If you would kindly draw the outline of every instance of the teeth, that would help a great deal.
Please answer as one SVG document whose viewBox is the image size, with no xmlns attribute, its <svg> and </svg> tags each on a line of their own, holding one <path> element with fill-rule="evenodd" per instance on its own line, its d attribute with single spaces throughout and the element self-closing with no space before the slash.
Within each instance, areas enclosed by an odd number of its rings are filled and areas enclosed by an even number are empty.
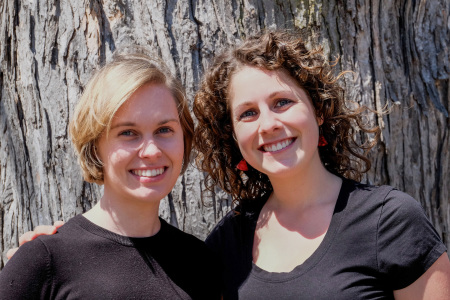
<svg viewBox="0 0 450 300">
<path fill-rule="evenodd" d="M 293 139 L 289 139 L 282 142 L 280 142 L 276 144 L 265 146 L 263 147 L 264 151 L 269 152 L 273 152 L 278 151 L 285 148 L 290 145 L 293 141 Z"/>
<path fill-rule="evenodd" d="M 154 177 L 158 175 L 160 175 L 164 172 L 164 168 L 158 168 L 160 169 L 144 170 L 132 170 L 132 173 L 138 176 L 147 177 Z"/>
</svg>

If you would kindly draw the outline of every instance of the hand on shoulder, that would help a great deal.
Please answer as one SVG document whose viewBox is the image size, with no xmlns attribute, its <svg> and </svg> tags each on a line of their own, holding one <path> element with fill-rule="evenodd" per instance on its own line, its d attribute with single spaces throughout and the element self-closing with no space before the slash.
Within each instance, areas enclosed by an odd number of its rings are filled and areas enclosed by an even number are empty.
<svg viewBox="0 0 450 300">
<path fill-rule="evenodd" d="M 25 232 L 24 234 L 19 237 L 19 247 L 14 248 L 8 250 L 6 255 L 9 261 L 12 257 L 16 252 L 19 248 L 21 246 L 26 243 L 42 235 L 51 235 L 57 232 L 57 229 L 61 227 L 65 223 L 62 221 L 57 221 L 52 225 L 42 225 L 38 226 L 32 231 Z"/>
</svg>

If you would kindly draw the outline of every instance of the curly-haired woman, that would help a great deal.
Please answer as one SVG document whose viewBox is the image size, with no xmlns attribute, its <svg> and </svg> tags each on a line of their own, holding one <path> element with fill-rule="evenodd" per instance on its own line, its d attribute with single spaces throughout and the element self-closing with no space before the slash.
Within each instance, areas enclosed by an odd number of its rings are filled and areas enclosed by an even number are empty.
<svg viewBox="0 0 450 300">
<path fill-rule="evenodd" d="M 194 146 L 199 151 L 198 166 L 209 174 L 207 181 L 210 187 L 219 185 L 232 196 L 236 206 L 215 228 L 206 241 L 222 260 L 224 299 L 447 299 L 450 295 L 450 265 L 445 247 L 418 202 L 409 196 L 389 186 L 378 187 L 359 183 L 362 174 L 370 168 L 370 162 L 363 154 L 375 144 L 360 145 L 355 139 L 356 129 L 377 136 L 380 129 L 367 127 L 363 122 L 362 109 L 351 109 L 346 104 L 343 91 L 337 83 L 341 73 L 337 77 L 320 49 L 309 50 L 297 35 L 286 32 L 270 32 L 247 39 L 239 46 L 217 57 L 204 79 L 195 99 L 194 112 L 199 121 L 194 137 Z"/>
</svg>

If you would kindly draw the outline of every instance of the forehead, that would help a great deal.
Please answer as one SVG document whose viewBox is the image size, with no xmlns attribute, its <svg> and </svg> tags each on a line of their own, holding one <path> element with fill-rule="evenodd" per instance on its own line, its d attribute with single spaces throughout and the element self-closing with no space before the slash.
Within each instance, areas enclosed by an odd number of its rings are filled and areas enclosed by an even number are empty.
<svg viewBox="0 0 450 300">
<path fill-rule="evenodd" d="M 245 102 L 263 98 L 270 98 L 277 95 L 286 94 L 292 94 L 300 98 L 308 97 L 305 91 L 300 86 L 295 79 L 291 77 L 287 71 L 282 69 L 274 70 L 268 70 L 255 67 L 245 66 L 240 69 L 232 76 L 229 87 L 229 99 L 232 105 L 236 104 L 236 102 Z"/>
<path fill-rule="evenodd" d="M 112 122 L 121 118 L 130 118 L 134 121 L 148 121 L 155 120 L 162 118 L 178 118 L 177 103 L 170 89 L 163 84 L 157 84 L 151 83 L 143 86 L 136 90 L 118 109 L 114 116 Z"/>
</svg>

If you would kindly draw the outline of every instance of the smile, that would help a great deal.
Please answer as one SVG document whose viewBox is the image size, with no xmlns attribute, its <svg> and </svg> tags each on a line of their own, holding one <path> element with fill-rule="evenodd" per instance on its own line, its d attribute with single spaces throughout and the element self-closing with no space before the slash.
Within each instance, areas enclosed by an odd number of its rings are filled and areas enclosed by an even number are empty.
<svg viewBox="0 0 450 300">
<path fill-rule="evenodd" d="M 164 172 L 164 168 L 157 168 L 159 169 L 145 170 L 131 170 L 131 174 L 132 173 L 135 175 L 142 177 L 154 177 L 160 175 Z"/>
<path fill-rule="evenodd" d="M 281 150 L 287 147 L 293 143 L 294 142 L 294 138 L 290 138 L 283 141 L 271 144 L 268 144 L 264 145 L 261 147 L 263 151 L 268 152 L 273 152 Z"/>
</svg>

